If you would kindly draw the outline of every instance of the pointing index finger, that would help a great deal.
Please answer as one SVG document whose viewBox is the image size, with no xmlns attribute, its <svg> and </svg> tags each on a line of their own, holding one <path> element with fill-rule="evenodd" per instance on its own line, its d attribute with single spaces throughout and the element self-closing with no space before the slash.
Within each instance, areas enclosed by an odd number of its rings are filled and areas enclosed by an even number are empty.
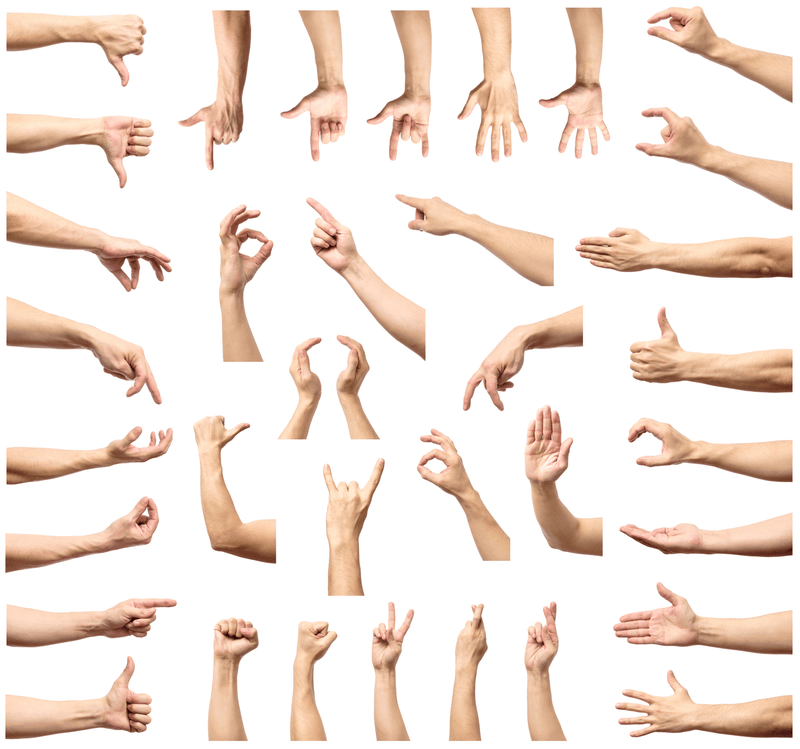
<svg viewBox="0 0 800 749">
<path fill-rule="evenodd" d="M 662 108 L 653 108 L 645 110 L 641 113 L 645 117 L 662 117 L 669 125 L 674 126 L 679 121 L 680 117 L 669 108 L 664 107 Z"/>
<path fill-rule="evenodd" d="M 312 198 L 307 198 L 307 203 L 325 220 L 332 224 L 336 223 L 335 219 L 328 209 L 323 206 L 320 202 Z"/>
</svg>

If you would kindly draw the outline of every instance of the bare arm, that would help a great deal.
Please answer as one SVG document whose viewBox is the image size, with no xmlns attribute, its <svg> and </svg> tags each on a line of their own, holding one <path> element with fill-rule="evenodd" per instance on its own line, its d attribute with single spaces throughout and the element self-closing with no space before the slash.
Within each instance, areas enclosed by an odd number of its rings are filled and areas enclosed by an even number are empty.
<svg viewBox="0 0 800 749">
<path fill-rule="evenodd" d="M 82 119 L 37 115 L 7 114 L 7 151 L 13 153 L 27 153 L 40 152 L 67 145 L 101 145 L 101 140 L 104 133 L 103 118 Z"/>
<path fill-rule="evenodd" d="M 240 107 L 247 74 L 251 39 L 250 11 L 212 11 L 215 39 L 218 56 L 218 77 L 217 100 L 229 100 Z"/>
<path fill-rule="evenodd" d="M 473 489 L 457 497 L 460 505 L 465 514 L 477 549 L 483 561 L 510 561 L 510 538 L 502 529 L 486 507 L 477 491 Z"/>
<path fill-rule="evenodd" d="M 540 483 L 531 481 L 531 491 L 535 514 L 543 534 L 551 548 L 567 552 L 602 556 L 603 550 L 602 527 L 602 518 L 576 518 L 560 500 L 555 482 Z"/>
<path fill-rule="evenodd" d="M 351 439 L 379 439 L 379 436 L 370 422 L 364 410 L 358 395 L 352 396 L 339 393 L 339 400 L 345 416 L 348 427 L 349 434 Z"/>
<path fill-rule="evenodd" d="M 511 57 L 512 33 L 511 13 L 509 8 L 473 8 L 473 12 L 479 31 L 481 40 L 485 74 L 500 72 L 510 73 Z"/>
<path fill-rule="evenodd" d="M 771 442 L 736 444 L 715 444 L 699 441 L 694 443 L 692 454 L 688 462 L 706 465 L 764 480 L 775 481 L 792 481 L 792 440 L 784 440 Z"/>
<path fill-rule="evenodd" d="M 328 596 L 364 596 L 360 563 L 360 549 L 358 539 L 348 540 L 329 539 Z"/>
<path fill-rule="evenodd" d="M 7 645 L 17 647 L 35 647 L 80 640 L 100 634 L 97 630 L 102 627 L 101 612 L 49 612 L 7 605 Z"/>
<path fill-rule="evenodd" d="M 212 686 L 208 717 L 208 735 L 209 741 L 248 741 L 241 713 L 238 696 L 238 682 L 239 660 L 225 659 L 215 657 L 213 669 Z"/>
<path fill-rule="evenodd" d="M 396 679 L 395 669 L 375 670 L 374 709 L 374 720 L 377 741 L 410 741 L 402 716 L 397 698 Z"/>
<path fill-rule="evenodd" d="M 108 467 L 115 464 L 105 449 L 87 450 L 66 450 L 42 448 L 12 447 L 7 449 L 7 484 L 17 484 L 52 479 L 95 468 Z"/>
<path fill-rule="evenodd" d="M 392 11 L 392 15 L 404 55 L 406 94 L 430 95 L 430 84 L 432 37 L 429 11 L 404 11 Z"/>
<path fill-rule="evenodd" d="M 330 84 L 343 85 L 343 78 L 341 26 L 338 11 L 299 11 L 314 50 L 319 84 L 324 85 Z"/>
<path fill-rule="evenodd" d="M 449 741 L 481 741 L 480 726 L 476 698 L 477 665 L 473 667 L 456 668 L 451 706 L 449 736 Z"/>
<path fill-rule="evenodd" d="M 735 154 L 720 147 L 711 147 L 709 151 L 695 164 L 701 168 L 716 174 L 726 177 L 738 185 L 754 191 L 773 202 L 785 208 L 792 209 L 792 179 L 793 169 L 791 163 Z"/>
<path fill-rule="evenodd" d="M 599 80 L 602 57 L 603 39 L 603 21 L 601 8 L 566 8 L 575 43 L 576 51 L 576 82 L 587 84 L 598 84 Z"/>
<path fill-rule="evenodd" d="M 792 695 L 757 700 L 745 703 L 726 705 L 696 705 L 693 714 L 693 729 L 698 730 L 729 735 L 757 737 L 789 737 L 793 736 L 792 703 Z"/>
<path fill-rule="evenodd" d="M 12 695 L 6 695 L 6 739 L 15 739 L 37 737 L 61 733 L 66 733 L 105 727 L 101 700 L 52 701 Z"/>
<path fill-rule="evenodd" d="M 726 649 L 769 654 L 792 654 L 792 611 L 785 611 L 750 618 L 734 619 L 725 619 L 705 617 L 699 617 L 695 624 L 696 644 Z"/>
<path fill-rule="evenodd" d="M 315 701 L 314 682 L 314 664 L 298 656 L 294 664 L 293 690 L 292 695 L 290 723 L 290 740 L 295 741 L 323 741 L 327 740 L 322 720 Z"/>
<path fill-rule="evenodd" d="M 528 670 L 527 687 L 527 712 L 529 732 L 532 741 L 565 741 L 566 739 L 553 705 L 549 675 L 549 671 L 538 673 Z"/>
</svg>

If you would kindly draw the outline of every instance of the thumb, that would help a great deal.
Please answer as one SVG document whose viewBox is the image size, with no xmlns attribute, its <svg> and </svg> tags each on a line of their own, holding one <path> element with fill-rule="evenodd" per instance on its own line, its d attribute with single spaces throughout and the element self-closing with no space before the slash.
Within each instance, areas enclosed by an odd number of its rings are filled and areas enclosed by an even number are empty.
<svg viewBox="0 0 800 749">
<path fill-rule="evenodd" d="M 546 108 L 553 108 L 564 104 L 563 95 L 564 94 L 560 94 L 550 99 L 540 99 L 539 102 L 540 105 Z"/>
<path fill-rule="evenodd" d="M 412 230 L 423 231 L 424 233 L 427 220 L 418 219 L 409 221 L 408 228 Z"/>
<path fill-rule="evenodd" d="M 568 461 L 569 455 L 572 445 L 574 441 L 573 438 L 567 438 L 561 445 L 559 457 L 559 463 L 564 463 L 565 465 Z"/>
<path fill-rule="evenodd" d="M 138 501 L 127 517 L 130 519 L 138 519 L 143 513 L 147 507 L 149 502 L 149 498 L 145 496 Z"/>
<path fill-rule="evenodd" d="M 135 665 L 132 657 L 128 656 L 126 666 L 115 682 L 114 685 L 118 687 L 128 687 L 131 678 L 135 669 Z"/>
<path fill-rule="evenodd" d="M 127 447 L 133 443 L 140 436 L 142 432 L 142 428 L 138 426 L 134 428 L 122 439 L 123 447 Z"/>
<path fill-rule="evenodd" d="M 477 103 L 477 98 L 472 91 L 469 96 L 467 101 L 462 111 L 458 116 L 458 119 L 464 119 L 469 116 L 472 112 Z"/>
<path fill-rule="evenodd" d="M 234 438 L 241 432 L 249 428 L 251 424 L 247 423 L 241 423 L 228 431 L 229 440 Z"/>
<path fill-rule="evenodd" d="M 417 469 L 422 478 L 427 481 L 439 487 L 439 475 L 424 466 L 419 466 L 418 464 Z"/>
<path fill-rule="evenodd" d="M 203 108 L 193 115 L 185 120 L 181 120 L 178 124 L 184 127 L 190 127 L 204 121 Z"/>
<path fill-rule="evenodd" d="M 648 143 L 638 143 L 634 148 L 643 152 L 649 156 L 662 156 L 663 146 L 656 145 Z"/>
<path fill-rule="evenodd" d="M 669 465 L 669 460 L 664 453 L 657 456 L 643 456 L 637 459 L 636 464 L 647 467 L 653 467 Z"/>
<path fill-rule="evenodd" d="M 119 184 L 120 188 L 124 188 L 127 182 L 127 176 L 122 159 L 120 158 L 114 158 L 110 163 L 112 167 L 117 175 L 119 179 Z"/>
<path fill-rule="evenodd" d="M 670 686 L 672 687 L 673 691 L 677 693 L 679 690 L 686 691 L 684 687 L 680 683 L 675 676 L 672 670 L 669 670 L 667 674 L 667 679 Z"/>
<path fill-rule="evenodd" d="M 657 590 L 660 596 L 669 602 L 674 605 L 678 605 L 684 599 L 667 588 L 660 581 L 657 585 Z"/>
<path fill-rule="evenodd" d="M 296 106 L 289 110 L 281 113 L 281 116 L 288 119 L 293 119 L 297 117 L 301 114 L 305 112 L 309 111 L 309 106 L 307 101 L 307 97 L 304 97 Z"/>
<path fill-rule="evenodd" d="M 665 307 L 662 307 L 659 311 L 657 318 L 660 329 L 661 330 L 662 338 L 676 335 L 667 318 Z"/>
<path fill-rule="evenodd" d="M 121 79 L 122 86 L 126 87 L 129 81 L 129 72 L 122 58 L 120 57 L 115 57 L 113 58 L 109 58 L 109 61 L 119 74 Z"/>
<path fill-rule="evenodd" d="M 657 38 L 668 41 L 672 43 L 677 43 L 677 32 L 661 27 L 655 26 L 657 27 L 651 27 L 646 30 L 648 34 Z"/>
<path fill-rule="evenodd" d="M 388 103 L 377 115 L 367 120 L 367 124 L 379 124 L 386 120 L 392 113 L 392 108 Z"/>
</svg>

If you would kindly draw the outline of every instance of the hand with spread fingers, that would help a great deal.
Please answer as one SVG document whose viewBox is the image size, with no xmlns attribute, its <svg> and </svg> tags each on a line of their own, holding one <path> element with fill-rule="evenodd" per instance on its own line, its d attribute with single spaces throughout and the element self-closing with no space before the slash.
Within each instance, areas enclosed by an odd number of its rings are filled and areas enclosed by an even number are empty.
<svg viewBox="0 0 800 749">
<path fill-rule="evenodd" d="M 350 439 L 379 439 L 378 435 L 372 426 L 364 411 L 359 395 L 360 388 L 366 376 L 370 369 L 363 346 L 358 342 L 348 336 L 338 335 L 337 340 L 349 349 L 346 367 L 339 375 L 336 382 L 337 394 L 347 421 Z"/>
<path fill-rule="evenodd" d="M 133 444 L 142 434 L 142 428 L 137 426 L 121 439 L 111 441 L 105 449 L 108 456 L 109 464 L 114 464 L 136 462 L 144 462 L 165 455 L 172 443 L 173 437 L 173 429 L 169 427 L 165 433 L 162 429 L 158 433 L 158 443 L 156 439 L 156 431 L 151 432 L 149 444 L 143 447 L 138 447 Z"/>
<path fill-rule="evenodd" d="M 672 592 L 659 582 L 657 588 L 659 595 L 670 603 L 670 607 L 648 611 L 626 614 L 620 617 L 619 622 L 613 626 L 617 638 L 625 638 L 630 644 L 652 644 L 683 647 L 698 644 L 697 630 L 698 618 L 686 599 Z"/>
<path fill-rule="evenodd" d="M 321 337 L 309 339 L 297 346 L 294 350 L 290 366 L 290 374 L 298 392 L 298 404 L 289 422 L 280 435 L 279 439 L 306 439 L 321 396 L 321 383 L 318 376 L 311 369 L 309 354 L 311 348 L 321 342 Z"/>
<path fill-rule="evenodd" d="M 548 405 L 538 409 L 535 419 L 528 424 L 525 454 L 526 475 L 530 482 L 543 483 L 553 483 L 567 470 L 570 450 L 573 443 L 572 437 L 562 441 L 562 431 L 560 417 L 557 411 L 552 411 Z"/>
</svg>

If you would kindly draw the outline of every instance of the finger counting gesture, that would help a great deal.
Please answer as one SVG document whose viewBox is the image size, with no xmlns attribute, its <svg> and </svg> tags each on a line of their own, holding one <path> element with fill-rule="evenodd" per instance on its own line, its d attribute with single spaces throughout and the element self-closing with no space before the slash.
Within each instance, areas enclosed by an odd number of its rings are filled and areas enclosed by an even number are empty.
<svg viewBox="0 0 800 749">
<path fill-rule="evenodd" d="M 413 620 L 414 610 L 409 610 L 402 624 L 396 628 L 394 602 L 389 602 L 388 607 L 388 616 L 386 624 L 382 623 L 373 630 L 372 649 L 372 662 L 375 670 L 393 670 L 396 666 L 402 651 L 403 642 Z"/>
</svg>

